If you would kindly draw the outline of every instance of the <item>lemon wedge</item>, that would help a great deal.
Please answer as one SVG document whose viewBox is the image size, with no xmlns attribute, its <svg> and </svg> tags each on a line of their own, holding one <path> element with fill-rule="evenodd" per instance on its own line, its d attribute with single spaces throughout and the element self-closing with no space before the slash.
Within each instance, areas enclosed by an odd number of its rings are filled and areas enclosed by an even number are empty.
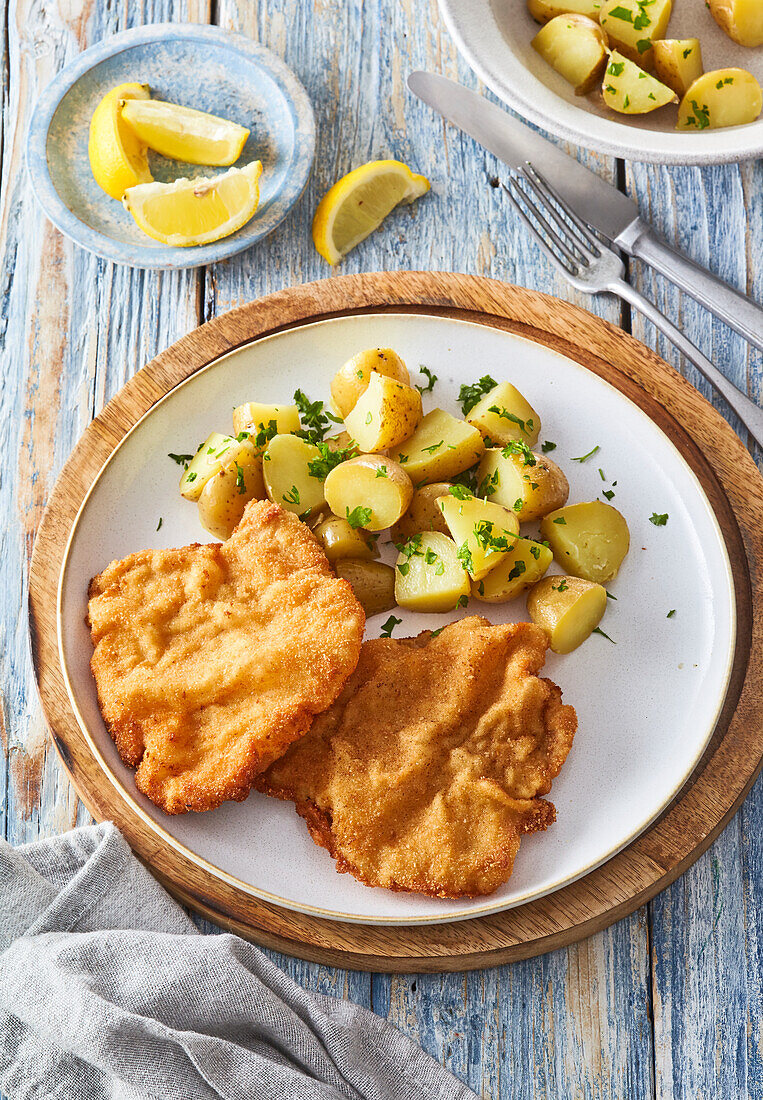
<svg viewBox="0 0 763 1100">
<path fill-rule="evenodd" d="M 191 163 L 214 166 L 225 166 L 233 164 L 237 160 L 250 133 L 248 129 L 215 115 L 163 101 L 134 99 L 124 102 L 122 117 L 144 144 L 166 157 Z"/>
<path fill-rule="evenodd" d="M 386 216 L 399 204 L 412 202 L 430 189 L 430 183 L 424 176 L 415 174 L 404 164 L 395 160 L 379 160 L 366 163 L 340 179 L 321 200 L 314 217 L 312 229 L 313 241 L 318 252 L 332 265 L 337 263 L 357 245 L 379 227 Z"/>
<path fill-rule="evenodd" d="M 174 247 L 185 247 L 207 244 L 232 234 L 251 219 L 259 203 L 258 181 L 262 171 L 261 161 L 254 161 L 241 168 L 231 168 L 226 172 L 214 177 L 177 180 L 171 183 L 152 182 L 131 187 L 123 194 L 123 204 L 140 228 L 152 238 Z"/>
<path fill-rule="evenodd" d="M 88 150 L 91 169 L 98 185 L 113 198 L 119 200 L 127 188 L 150 182 L 153 178 L 149 170 L 146 153 L 146 145 L 122 120 L 122 102 L 149 99 L 150 92 L 147 85 L 136 83 L 125 83 L 114 88 L 104 96 L 94 111 L 90 125 Z"/>
</svg>

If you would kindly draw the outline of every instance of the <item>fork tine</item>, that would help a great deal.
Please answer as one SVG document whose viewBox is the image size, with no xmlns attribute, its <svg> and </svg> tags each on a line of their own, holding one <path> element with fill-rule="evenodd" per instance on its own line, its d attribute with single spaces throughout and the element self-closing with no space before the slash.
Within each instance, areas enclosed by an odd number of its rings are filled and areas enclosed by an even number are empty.
<svg viewBox="0 0 763 1100">
<path fill-rule="evenodd" d="M 566 277 L 577 274 L 578 268 L 578 262 L 540 214 L 536 210 L 512 177 L 508 187 L 505 183 L 502 186 L 510 202 L 540 247 L 560 273 Z M 528 203 L 551 237 L 555 240 L 562 251 L 569 259 L 569 265 L 563 262 L 527 215 L 522 206 L 513 192 L 515 190 Z"/>
<path fill-rule="evenodd" d="M 602 242 L 595 235 L 590 228 L 570 207 L 561 197 L 558 192 L 532 164 L 528 162 L 522 171 L 527 178 L 532 180 L 547 200 L 553 200 L 569 220 L 578 230 L 595 255 L 599 257 L 602 253 Z"/>
<path fill-rule="evenodd" d="M 587 242 L 565 218 L 556 205 L 541 181 L 537 180 L 523 169 L 520 171 L 526 191 L 530 192 L 546 213 L 554 222 L 567 241 L 569 246 L 578 253 L 584 266 L 588 265 L 591 260 L 595 258 L 595 254 Z"/>
<path fill-rule="evenodd" d="M 580 249 L 571 249 L 567 241 L 558 234 L 524 188 L 520 188 L 516 180 L 512 178 L 510 183 L 516 207 L 519 198 L 532 213 L 536 220 L 543 228 L 550 239 L 567 260 L 572 273 L 576 273 L 581 265 L 585 266 L 588 262 Z"/>
</svg>

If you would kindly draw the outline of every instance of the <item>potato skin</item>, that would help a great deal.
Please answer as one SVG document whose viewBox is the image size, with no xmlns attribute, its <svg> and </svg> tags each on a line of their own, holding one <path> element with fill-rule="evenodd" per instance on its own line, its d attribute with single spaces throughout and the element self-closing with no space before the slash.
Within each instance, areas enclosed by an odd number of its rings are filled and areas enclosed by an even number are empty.
<svg viewBox="0 0 763 1100">
<path fill-rule="evenodd" d="M 536 22 L 543 24 L 560 15 L 572 13 L 584 15 L 593 20 L 597 20 L 600 7 L 600 0 L 527 0 L 527 6 L 529 13 Z"/>
<path fill-rule="evenodd" d="M 345 428 L 363 453 L 372 453 L 394 448 L 412 435 L 422 418 L 422 405 L 420 392 L 413 387 L 373 372 L 365 390 L 358 399 L 353 409 L 345 418 Z"/>
<path fill-rule="evenodd" d="M 410 375 L 402 358 L 392 348 L 373 348 L 359 352 L 344 364 L 334 376 L 331 383 L 331 392 L 332 402 L 338 414 L 343 418 L 354 408 L 359 398 L 367 388 L 373 371 L 410 386 Z"/>
<path fill-rule="evenodd" d="M 388 457 L 374 454 L 357 456 L 339 464 L 331 470 L 326 479 L 324 489 L 327 502 L 334 514 L 345 517 L 359 507 L 370 509 L 370 515 L 362 524 L 368 531 L 380 531 L 395 524 L 409 507 L 414 491 L 410 478 L 400 465 Z"/>
<path fill-rule="evenodd" d="M 659 40 L 654 42 L 653 47 L 655 71 L 659 80 L 682 97 L 691 85 L 704 72 L 700 41 L 695 38 L 682 40 Z"/>
<path fill-rule="evenodd" d="M 393 527 L 390 533 L 393 542 L 399 543 L 411 536 L 424 531 L 438 531 L 448 536 L 449 531 L 441 510 L 436 502 L 438 498 L 448 493 L 451 486 L 449 482 L 437 482 L 419 487 L 415 490 L 407 511 Z"/>
<path fill-rule="evenodd" d="M 565 504 L 569 494 L 569 485 L 566 476 L 559 466 L 545 455 L 532 452 L 503 454 L 506 449 L 488 448 L 481 462 L 477 474 L 478 495 L 487 495 L 487 499 L 514 510 L 520 522 L 529 522 L 541 517 Z M 521 507 L 517 510 L 516 503 L 521 500 Z"/>
<path fill-rule="evenodd" d="M 615 577 L 629 549 L 630 537 L 627 524 L 621 513 L 611 505 L 598 501 L 565 506 L 545 516 L 540 525 L 541 537 L 549 542 L 557 563 L 570 574 L 603 585 Z"/>
<path fill-rule="evenodd" d="M 763 97 L 759 83 L 751 73 L 737 68 L 729 68 L 705 73 L 693 82 L 683 98 L 679 107 L 677 129 L 695 131 L 747 124 L 759 118 L 763 104 Z"/>
<path fill-rule="evenodd" d="M 598 23 L 584 15 L 574 14 L 564 14 L 551 19 L 536 35 L 531 43 L 536 52 L 574 87 L 577 96 L 586 95 L 600 83 L 607 62 L 608 39 L 606 33 Z"/>
<path fill-rule="evenodd" d="M 343 558 L 349 558 L 369 560 L 377 558 L 379 553 L 376 541 L 362 528 L 352 528 L 346 519 L 335 515 L 329 515 L 318 522 L 313 528 L 314 534 L 321 544 L 328 560 L 333 562 Z"/>
<path fill-rule="evenodd" d="M 368 617 L 390 610 L 396 606 L 395 595 L 395 570 L 390 566 L 380 562 L 358 559 L 345 558 L 337 560 L 334 567 L 337 575 L 350 583 L 357 598 Z"/>
<path fill-rule="evenodd" d="M 253 445 L 249 443 L 238 449 L 235 459 L 224 465 L 220 471 L 207 480 L 198 499 L 199 520 L 204 528 L 216 537 L 224 541 L 230 536 L 242 517 L 246 505 L 253 499 L 266 499 L 262 458 Z"/>
<path fill-rule="evenodd" d="M 737 43 L 746 47 L 755 47 L 763 45 L 763 7 L 758 0 L 708 0 L 708 6 L 712 16 L 724 32 Z"/>
<path fill-rule="evenodd" d="M 606 591 L 600 584 L 577 577 L 556 575 L 544 578 L 534 585 L 528 594 L 527 607 L 532 621 L 547 631 L 551 650 L 561 655 L 571 652 L 586 640 L 597 626 L 605 613 L 607 601 Z"/>
</svg>

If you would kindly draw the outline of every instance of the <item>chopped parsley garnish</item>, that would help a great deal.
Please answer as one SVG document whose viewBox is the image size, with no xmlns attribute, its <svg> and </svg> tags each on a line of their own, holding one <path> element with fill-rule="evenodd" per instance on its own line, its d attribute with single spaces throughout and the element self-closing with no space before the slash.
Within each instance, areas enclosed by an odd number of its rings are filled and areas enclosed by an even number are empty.
<svg viewBox="0 0 763 1100">
<path fill-rule="evenodd" d="M 303 428 L 294 433 L 312 443 L 317 443 L 323 440 L 331 422 L 339 424 L 342 420 L 326 410 L 322 401 L 311 402 L 309 398 L 298 388 L 294 394 L 294 402 L 297 406 Z"/>
<path fill-rule="evenodd" d="M 667 513 L 661 514 L 654 513 L 649 517 L 651 523 L 656 526 L 666 526 L 668 521 L 669 516 Z"/>
<path fill-rule="evenodd" d="M 462 385 L 459 392 L 458 400 L 461 405 L 463 415 L 466 416 L 477 404 L 484 395 L 497 386 L 497 382 L 488 375 L 480 377 L 479 381 L 471 385 Z"/>
<path fill-rule="evenodd" d="M 468 604 L 468 595 L 464 594 L 460 596 L 456 606 L 460 608 L 466 607 Z"/>
<path fill-rule="evenodd" d="M 400 554 L 404 555 L 407 560 L 398 564 L 397 567 L 402 576 L 406 576 L 410 568 L 410 558 L 414 556 L 422 556 L 423 552 L 421 548 L 422 536 L 420 533 L 412 536 L 404 542 L 399 544 L 394 543 Z"/>
<path fill-rule="evenodd" d="M 553 442 L 547 440 L 542 443 L 541 449 L 543 453 L 547 453 L 556 449 L 557 444 Z"/>
<path fill-rule="evenodd" d="M 602 481 L 605 481 L 606 479 L 605 475 L 602 468 L 598 468 L 598 472 Z"/>
<path fill-rule="evenodd" d="M 525 421 L 509 411 L 505 407 L 494 405 L 489 407 L 488 411 L 497 415 L 499 418 L 507 420 L 518 425 L 520 430 L 528 434 L 534 430 L 534 422 L 532 418 L 529 418 Z"/>
<path fill-rule="evenodd" d="M 607 598 L 611 599 L 612 600 L 617 601 L 617 597 L 615 596 L 607 590 L 606 591 L 605 589 Z"/>
<path fill-rule="evenodd" d="M 157 533 L 161 528 L 163 524 L 163 518 L 161 517 L 160 516 L 156 529 Z"/>
<path fill-rule="evenodd" d="M 674 617 L 676 613 L 676 609 L 671 609 L 667 614 L 666 618 L 670 618 Z"/>
<path fill-rule="evenodd" d="M 315 445 L 320 453 L 320 458 L 311 460 L 307 465 L 310 476 L 320 480 L 325 480 L 331 470 L 338 465 L 357 455 L 357 447 L 352 443 L 347 449 L 333 450 L 328 442 L 317 442 Z"/>
<path fill-rule="evenodd" d="M 364 527 L 371 519 L 373 510 L 369 507 L 358 506 L 351 511 L 346 507 L 346 519 L 351 528 L 355 529 L 360 527 Z"/>
<path fill-rule="evenodd" d="M 615 495 L 614 490 L 603 490 L 602 495 L 609 501 L 611 501 Z"/>
<path fill-rule="evenodd" d="M 562 525 L 566 525 L 566 521 L 565 517 L 561 516 L 554 519 L 553 522 L 556 524 Z"/>
<path fill-rule="evenodd" d="M 457 557 L 461 564 L 462 568 L 466 571 L 471 573 L 473 569 L 473 562 L 472 555 L 467 542 L 465 542 L 459 546 L 457 552 Z"/>
<path fill-rule="evenodd" d="M 624 98 L 623 105 L 623 109 L 627 109 L 629 107 L 630 103 L 630 99 L 628 95 L 626 94 Z"/>
<path fill-rule="evenodd" d="M 596 627 L 592 633 L 600 635 L 613 644 L 618 644 L 614 640 L 598 627 Z"/>
<path fill-rule="evenodd" d="M 365 421 L 365 424 L 368 425 L 372 422 L 373 416 L 372 417 L 372 413 L 369 409 L 369 413 L 368 411 Z"/>
<path fill-rule="evenodd" d="M 468 489 L 474 495 L 477 490 L 477 478 L 478 468 L 476 465 L 459 474 L 454 476 L 451 480 L 453 484 L 462 486 Z"/>
<path fill-rule="evenodd" d="M 648 39 L 642 39 L 637 41 L 637 47 L 639 54 L 643 54 L 648 51 L 652 46 L 652 42 Z"/>
<path fill-rule="evenodd" d="M 445 564 L 441 559 L 435 570 L 435 576 L 440 576 L 444 574 L 445 570 Z"/>
<path fill-rule="evenodd" d="M 376 470 L 375 477 L 378 478 L 387 478 L 388 474 L 387 465 L 382 465 Z"/>
<path fill-rule="evenodd" d="M 169 453 L 168 457 L 172 459 L 176 464 L 183 466 L 186 470 L 189 463 L 193 458 L 194 454 L 179 454 Z"/>
<path fill-rule="evenodd" d="M 526 572 L 526 563 L 520 559 L 516 561 L 509 573 L 507 579 L 510 581 L 517 578 Z"/>
<path fill-rule="evenodd" d="M 399 625 L 403 620 L 392 615 L 391 614 L 382 626 L 380 632 L 380 637 L 390 638 L 395 627 Z"/>
<path fill-rule="evenodd" d="M 434 638 L 438 636 L 443 631 L 445 627 L 443 626 L 439 628 L 438 628 L 430 633 L 430 638 Z"/>
<path fill-rule="evenodd" d="M 421 374 L 422 374 L 426 377 L 428 381 L 426 386 L 415 385 L 421 394 L 431 392 L 438 379 L 436 375 L 427 367 L 421 364 L 419 368 Z"/>
<path fill-rule="evenodd" d="M 266 426 L 263 424 L 258 425 L 258 430 L 252 438 L 252 442 L 258 447 L 263 447 L 278 433 L 277 420 L 271 419 Z M 236 440 L 241 442 L 244 435 L 250 435 L 250 433 L 240 433 Z"/>
<path fill-rule="evenodd" d="M 683 50 L 683 58 L 686 59 L 689 57 L 692 52 L 692 47 L 688 47 Z"/>
<path fill-rule="evenodd" d="M 444 440 L 442 440 L 437 443 L 427 447 L 422 448 L 423 451 L 429 454 L 432 454 L 436 451 L 443 446 Z"/>
<path fill-rule="evenodd" d="M 558 586 L 552 585 L 553 590 L 561 592 L 568 590 L 569 586 L 566 580 L 566 578 L 562 578 Z"/>
<path fill-rule="evenodd" d="M 402 465 L 409 461 L 409 456 L 402 454 L 398 454 L 397 459 L 398 463 Z"/>
<path fill-rule="evenodd" d="M 523 466 L 533 466 L 537 464 L 537 460 L 528 445 L 523 441 L 512 441 L 502 449 L 502 457 L 507 458 L 513 455 L 521 455 L 523 458 Z"/>
<path fill-rule="evenodd" d="M 610 75 L 619 76 L 624 72 L 625 62 L 617 62 L 611 61 L 606 71 Z"/>
<path fill-rule="evenodd" d="M 196 472 L 192 472 L 187 475 L 187 480 L 190 484 L 191 483 L 197 479 L 197 474 Z"/>
<path fill-rule="evenodd" d="M 244 477 L 244 469 L 237 463 L 235 463 L 236 469 L 236 487 L 239 494 L 243 494 L 246 493 L 246 485 Z"/>
<path fill-rule="evenodd" d="M 540 556 L 540 546 L 536 544 L 532 544 L 529 548 L 530 553 L 535 560 L 538 560 Z"/>
<path fill-rule="evenodd" d="M 618 19 L 633 24 L 633 14 L 629 9 L 619 6 L 612 9 L 607 14 L 607 19 Z"/>
<path fill-rule="evenodd" d="M 517 512 L 521 511 L 523 504 L 523 500 L 521 497 L 516 499 L 513 505 L 513 511 Z"/>
<path fill-rule="evenodd" d="M 491 474 L 487 475 L 478 486 L 476 495 L 480 497 L 486 497 L 494 493 L 499 486 L 500 482 L 500 476 L 497 469 Z"/>
<path fill-rule="evenodd" d="M 586 454 L 578 457 L 572 458 L 572 462 L 573 461 L 580 463 L 584 462 L 595 454 L 600 450 L 600 446 L 596 445 L 593 449 Z"/>
<path fill-rule="evenodd" d="M 438 556 L 436 552 L 430 548 L 431 549 L 427 549 L 424 555 L 425 564 L 429 565 L 433 564 L 439 560 Z"/>
<path fill-rule="evenodd" d="M 480 520 L 474 527 L 474 535 L 477 542 L 483 549 L 492 550 L 496 550 L 505 552 L 512 548 L 516 543 L 509 544 L 507 535 L 515 540 L 521 536 L 514 535 L 502 529 L 503 534 L 494 534 L 495 529 L 495 525 L 492 521 Z"/>
<path fill-rule="evenodd" d="M 472 492 L 465 485 L 457 484 L 453 484 L 448 488 L 448 493 L 457 499 L 462 500 L 468 499 L 473 496 Z"/>
<path fill-rule="evenodd" d="M 709 115 L 709 110 L 706 104 L 701 106 L 692 98 L 691 103 L 693 111 L 693 115 L 688 115 L 686 119 L 687 125 L 695 125 L 697 129 L 702 130 L 710 126 Z"/>
<path fill-rule="evenodd" d="M 290 491 L 283 495 L 282 499 L 287 503 L 298 505 L 300 504 L 300 496 L 297 486 L 293 485 Z"/>
</svg>

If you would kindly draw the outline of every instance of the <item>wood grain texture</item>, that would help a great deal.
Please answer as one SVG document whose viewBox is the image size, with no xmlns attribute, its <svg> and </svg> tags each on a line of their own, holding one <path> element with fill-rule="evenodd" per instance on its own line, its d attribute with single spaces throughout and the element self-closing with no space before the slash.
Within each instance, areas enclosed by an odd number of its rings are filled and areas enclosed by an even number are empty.
<svg viewBox="0 0 763 1100">
<path fill-rule="evenodd" d="M 394 268 L 450 268 L 502 278 L 578 300 L 554 276 L 514 220 L 497 190 L 487 195 L 483 182 L 497 174 L 496 161 L 407 101 L 401 85 L 409 68 L 425 66 L 478 87 L 444 31 L 433 0 L 219 0 L 215 18 L 268 44 L 298 72 L 317 108 L 319 159 L 306 197 L 272 238 L 245 255 L 174 286 L 89 259 L 56 236 L 26 193 L 21 152 L 31 104 L 56 69 L 83 47 L 116 29 L 164 18 L 207 19 L 204 3 L 125 3 L 95 7 L 94 0 L 53 0 L 42 7 L 27 0 L 4 1 L 0 9 L 9 32 L 1 40 L 3 117 L 0 210 L 0 346 L 4 358 L 0 395 L 1 637 L 0 828 L 14 842 L 52 834 L 88 816 L 75 799 L 53 753 L 46 753 L 21 618 L 26 567 L 41 504 L 30 516 L 31 487 L 22 478 L 35 477 L 41 503 L 84 424 L 128 374 L 196 323 L 198 294 L 205 318 L 271 290 L 329 273 L 307 236 L 315 200 L 345 167 L 355 166 L 369 152 L 403 155 L 433 179 L 435 193 L 417 210 L 403 211 L 349 259 L 343 271 Z M 448 979 L 449 1011 L 439 1009 L 440 978 L 390 980 L 401 988 L 391 1000 L 388 977 L 344 976 L 280 956 L 276 960 L 307 986 L 327 986 L 389 1015 L 451 1068 L 470 1066 L 469 1080 L 487 1096 L 631 1099 L 662 1097 L 763 1097 L 760 944 L 763 915 L 763 793 L 760 782 L 736 819 L 696 868 L 645 910 L 576 948 L 484 973 Z M 626 181 L 644 207 L 694 257 L 734 265 L 758 301 L 763 300 L 761 165 L 698 171 L 635 167 Z M 725 331 L 698 307 L 663 297 L 693 339 L 725 370 L 735 370 Z M 727 1028 L 747 1041 L 720 1061 L 706 1058 L 708 1032 L 722 1036 Z M 717 956 L 745 994 L 726 1004 L 709 969 Z M 710 860 L 717 853 L 721 872 L 720 901 L 735 921 L 706 921 L 716 894 Z M 29 338 L 33 328 L 40 348 L 63 347 L 63 360 L 38 359 L 41 375 L 30 370 Z M 113 295 L 106 310 L 93 308 L 97 282 L 112 279 Z M 51 290 L 74 307 L 68 313 L 40 307 Z M 728 224 L 744 225 L 744 255 L 726 236 Z M 611 321 L 621 317 L 615 301 L 604 299 L 592 307 Z M 759 363 L 750 362 L 749 389 L 761 399 Z M 616 165 L 604 158 L 588 158 L 594 168 L 613 179 Z M 596 945 L 597 970 L 577 960 Z M 697 946 L 697 927 L 706 928 L 708 947 Z M 736 877 L 723 870 L 741 865 L 741 895 Z M 136 327 L 128 341 L 118 326 Z M 113 333 L 106 359 L 103 335 Z M 658 1049 L 652 1048 L 652 1010 Z M 654 332 L 642 335 L 654 347 Z"/>
<path fill-rule="evenodd" d="M 353 276 L 323 281 L 276 293 L 211 321 L 161 353 L 127 384 L 82 435 L 55 486 L 38 533 L 29 581 L 33 654 L 43 704 L 55 743 L 82 799 L 98 819 L 114 819 L 137 853 L 178 898 L 237 933 L 310 959 L 372 970 L 411 971 L 452 970 L 524 958 L 593 934 L 649 898 L 684 870 L 719 832 L 748 789 L 763 762 L 763 594 L 751 589 L 743 538 L 752 561 L 763 560 L 763 483 L 745 449 L 723 419 L 679 376 L 643 346 L 585 311 L 540 294 L 475 277 L 416 272 Z M 470 320 L 515 332 L 554 348 L 591 369 L 627 395 L 662 427 L 700 479 L 723 531 L 734 575 L 737 613 L 737 646 L 728 698 L 710 748 L 679 799 L 661 819 L 627 849 L 588 876 L 546 898 L 497 915 L 453 925 L 390 928 L 334 922 L 287 912 L 253 898 L 244 890 L 221 879 L 178 849 L 148 820 L 126 790 L 117 791 L 105 778 L 66 696 L 54 628 L 58 582 L 73 523 L 84 498 L 113 448 L 156 400 L 206 364 L 251 340 L 329 316 L 401 308 Z"/>
</svg>

